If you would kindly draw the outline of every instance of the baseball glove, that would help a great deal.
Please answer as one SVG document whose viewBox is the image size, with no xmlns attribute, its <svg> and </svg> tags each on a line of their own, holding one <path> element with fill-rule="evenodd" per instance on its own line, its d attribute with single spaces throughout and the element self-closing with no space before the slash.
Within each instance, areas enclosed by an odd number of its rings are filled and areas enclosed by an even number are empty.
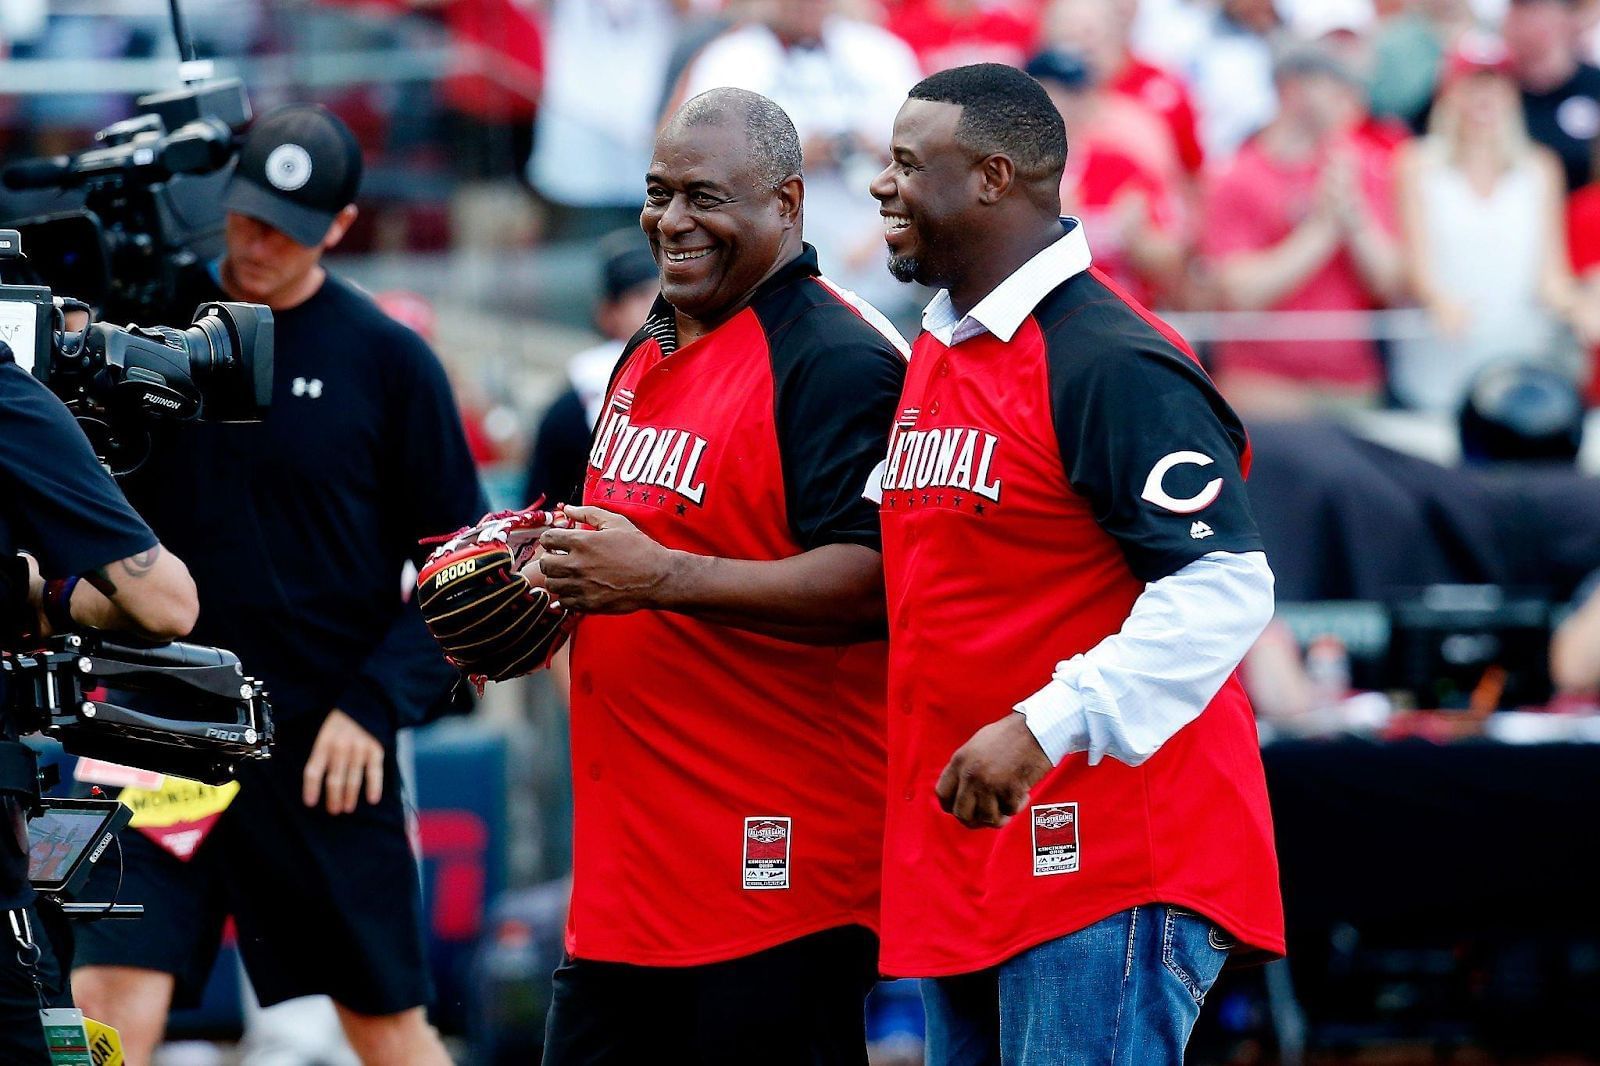
<svg viewBox="0 0 1600 1066">
<path fill-rule="evenodd" d="M 576 620 L 552 600 L 548 590 L 531 584 L 520 572 L 534 557 L 540 533 L 549 528 L 570 528 L 572 524 L 561 510 L 542 510 L 536 505 L 522 510 L 490 513 L 474 525 L 422 543 L 439 543 L 418 574 L 418 602 L 428 628 L 443 650 L 447 660 L 464 672 L 481 693 L 485 683 L 519 676 L 543 667 L 566 640 Z"/>
</svg>

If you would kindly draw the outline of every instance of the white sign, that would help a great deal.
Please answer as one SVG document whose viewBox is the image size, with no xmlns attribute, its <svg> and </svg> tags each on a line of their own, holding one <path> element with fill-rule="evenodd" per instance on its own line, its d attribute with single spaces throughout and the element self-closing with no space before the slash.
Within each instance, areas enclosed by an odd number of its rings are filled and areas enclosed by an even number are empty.
<svg viewBox="0 0 1600 1066">
<path fill-rule="evenodd" d="M 26 302 L 0 300 L 0 339 L 11 347 L 16 361 L 24 370 L 33 371 L 37 305 Z"/>
</svg>

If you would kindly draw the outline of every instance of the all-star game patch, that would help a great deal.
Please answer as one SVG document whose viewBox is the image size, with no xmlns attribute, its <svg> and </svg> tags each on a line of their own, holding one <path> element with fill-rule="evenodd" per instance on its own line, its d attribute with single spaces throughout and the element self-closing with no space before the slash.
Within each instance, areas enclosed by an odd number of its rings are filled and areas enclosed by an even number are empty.
<svg viewBox="0 0 1600 1066">
<path fill-rule="evenodd" d="M 1030 808 L 1033 846 L 1033 874 L 1039 876 L 1076 872 L 1079 864 L 1078 803 L 1039 804 Z"/>
<path fill-rule="evenodd" d="M 745 818 L 744 826 L 743 888 L 747 890 L 786 889 L 790 887 L 789 871 L 791 819 L 787 817 L 762 816 Z"/>
</svg>

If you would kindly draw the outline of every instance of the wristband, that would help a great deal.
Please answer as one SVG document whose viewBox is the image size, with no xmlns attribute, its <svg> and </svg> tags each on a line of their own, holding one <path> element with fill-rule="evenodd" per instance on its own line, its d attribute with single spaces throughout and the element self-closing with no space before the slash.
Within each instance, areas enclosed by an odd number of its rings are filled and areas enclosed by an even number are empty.
<svg viewBox="0 0 1600 1066">
<path fill-rule="evenodd" d="M 71 631 L 75 624 L 71 616 L 70 607 L 71 597 L 80 579 L 76 574 L 63 578 L 50 579 L 46 583 L 43 598 L 43 615 L 54 633 L 62 633 Z"/>
</svg>

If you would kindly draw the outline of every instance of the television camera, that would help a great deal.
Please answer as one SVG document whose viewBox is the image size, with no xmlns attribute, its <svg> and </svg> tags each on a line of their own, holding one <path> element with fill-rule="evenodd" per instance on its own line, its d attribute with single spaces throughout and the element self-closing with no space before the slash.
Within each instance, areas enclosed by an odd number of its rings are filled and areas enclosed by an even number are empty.
<svg viewBox="0 0 1600 1066">
<path fill-rule="evenodd" d="M 150 425 L 166 421 L 259 421 L 271 400 L 273 320 L 270 309 L 257 304 L 222 302 L 202 304 L 185 330 L 164 326 L 117 325 L 93 321 L 94 307 L 76 298 L 57 298 L 46 286 L 0 284 L 0 341 L 8 345 L 14 358 L 61 398 L 77 418 L 102 462 L 118 477 L 136 470 L 148 454 Z M 0 281 L 13 272 L 10 265 L 26 263 L 18 230 L 0 230 Z M 86 316 L 81 329 L 67 329 L 69 311 Z"/>
<path fill-rule="evenodd" d="M 16 359 L 71 409 L 102 462 L 118 477 L 136 469 L 148 451 L 150 425 L 173 421 L 258 421 L 271 399 L 273 322 L 270 310 L 256 304 L 219 302 L 201 305 L 188 329 L 93 322 L 93 307 L 75 298 L 57 297 L 45 286 L 0 284 L 0 353 Z M 8 718 L 20 733 L 38 732 L 60 741 L 67 751 L 215 784 L 232 779 L 243 761 L 269 757 L 274 734 L 265 691 L 229 650 L 184 643 L 149 646 L 74 632 L 31 646 L 0 649 Z M 76 891 L 128 815 L 117 801 L 43 799 L 56 782 L 40 772 L 31 748 L 0 739 L 0 792 L 21 797 L 30 819 L 30 871 L 37 888 L 60 899 Z M 0 269 L 24 260 L 19 232 L 0 229 Z M 67 911 L 130 918 L 142 909 L 62 902 Z M 81 328 L 67 329 L 70 311 L 85 316 Z"/>
<path fill-rule="evenodd" d="M 222 79 L 137 98 L 138 114 L 95 133 L 96 146 L 77 154 L 17 161 L 0 170 L 0 180 L 11 190 L 51 190 L 82 195 L 82 206 L 12 221 L 11 225 L 22 233 L 37 256 L 25 281 L 76 294 L 111 320 L 157 321 L 167 310 L 166 301 L 180 273 L 200 261 L 197 246 L 220 230 L 221 214 L 206 175 L 218 174 L 236 158 L 236 141 L 252 115 L 243 86 L 239 79 Z"/>
</svg>

